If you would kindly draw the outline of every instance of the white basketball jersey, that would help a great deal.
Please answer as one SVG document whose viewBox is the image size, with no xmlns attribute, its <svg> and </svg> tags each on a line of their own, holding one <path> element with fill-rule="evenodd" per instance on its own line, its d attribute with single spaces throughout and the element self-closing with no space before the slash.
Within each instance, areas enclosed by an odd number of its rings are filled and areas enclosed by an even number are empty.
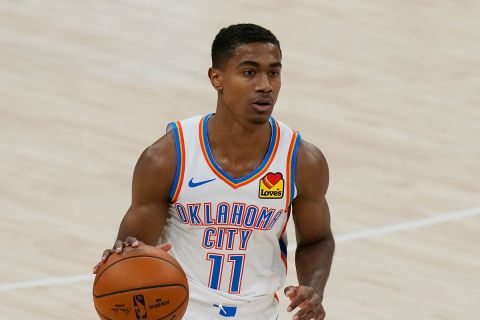
<svg viewBox="0 0 480 320">
<path fill-rule="evenodd" d="M 287 252 L 287 240 L 285 231 L 292 201 L 296 195 L 295 180 L 295 166 L 300 137 L 298 133 L 282 123 L 271 118 L 272 133 L 269 148 L 263 161 L 257 169 L 241 178 L 233 178 L 216 163 L 208 144 L 207 123 L 212 114 L 201 117 L 196 117 L 170 124 L 175 137 L 177 156 L 177 167 L 174 182 L 171 190 L 168 222 L 163 233 L 162 241 L 172 243 L 173 247 L 171 253 L 182 265 L 189 279 L 190 289 L 190 299 L 208 303 L 240 304 L 244 302 L 258 299 L 273 298 L 275 292 L 282 287 L 286 276 Z"/>
</svg>

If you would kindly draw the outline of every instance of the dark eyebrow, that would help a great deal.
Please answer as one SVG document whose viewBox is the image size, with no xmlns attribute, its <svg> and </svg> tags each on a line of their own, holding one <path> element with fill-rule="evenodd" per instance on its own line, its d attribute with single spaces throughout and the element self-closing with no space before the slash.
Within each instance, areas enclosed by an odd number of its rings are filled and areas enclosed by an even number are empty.
<svg viewBox="0 0 480 320">
<path fill-rule="evenodd" d="M 281 62 L 276 62 L 269 65 L 270 68 L 278 67 L 282 67 L 282 66 Z"/>
<path fill-rule="evenodd" d="M 243 61 L 238 64 L 237 67 L 238 68 L 248 65 L 248 66 L 259 67 L 260 65 L 260 64 L 254 61 L 246 60 L 247 61 Z M 270 68 L 277 67 L 282 67 L 282 66 L 281 62 L 274 62 L 269 65 Z"/>
</svg>

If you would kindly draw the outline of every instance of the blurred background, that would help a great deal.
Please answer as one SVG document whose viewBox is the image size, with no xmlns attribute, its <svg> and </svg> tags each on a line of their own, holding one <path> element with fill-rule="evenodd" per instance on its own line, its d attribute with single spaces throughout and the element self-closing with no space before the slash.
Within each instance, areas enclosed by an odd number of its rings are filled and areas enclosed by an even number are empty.
<svg viewBox="0 0 480 320">
<path fill-rule="evenodd" d="M 303 138 L 321 148 L 330 164 L 331 183 L 328 195 L 337 248 L 324 302 L 328 319 L 476 319 L 479 313 L 480 279 L 480 2 L 471 0 L 414 0 L 396 1 L 382 0 L 220 1 L 106 0 L 102 1 L 0 0 L 0 257 L 0 319 L 98 319 L 91 298 L 92 270 L 104 249 L 112 245 L 121 219 L 129 205 L 132 171 L 140 153 L 164 133 L 167 122 L 215 111 L 216 95 L 207 78 L 211 43 L 220 28 L 245 21 L 269 28 L 280 40 L 283 53 L 282 89 L 274 117 L 301 131 Z M 292 223 L 289 227 L 290 243 L 288 284 L 296 284 L 294 258 L 295 240 Z M 285 298 L 281 298 L 282 319 L 290 319 Z"/>
</svg>

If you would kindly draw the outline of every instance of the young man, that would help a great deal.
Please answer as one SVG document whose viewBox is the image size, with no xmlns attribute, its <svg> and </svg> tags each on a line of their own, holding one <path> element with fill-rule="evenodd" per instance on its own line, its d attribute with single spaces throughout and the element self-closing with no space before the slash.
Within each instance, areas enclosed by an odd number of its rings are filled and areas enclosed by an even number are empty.
<svg viewBox="0 0 480 320">
<path fill-rule="evenodd" d="M 324 288 L 329 274 L 334 248 L 334 240 L 331 232 L 329 210 L 325 197 L 328 185 L 328 169 L 326 161 L 319 149 L 301 139 L 299 134 L 271 116 L 281 85 L 281 51 L 279 42 L 270 31 L 253 24 L 238 24 L 221 30 L 212 44 L 212 66 L 207 73 L 218 95 L 216 113 L 169 124 L 168 133 L 143 152 L 134 171 L 132 203 L 122 221 L 114 247 L 105 251 L 100 263 L 105 262 L 110 254 L 122 251 L 125 246 L 135 247 L 140 244 L 157 245 L 171 253 L 182 265 L 189 278 L 190 300 L 184 319 L 203 320 L 227 318 L 273 320 L 278 318 L 278 304 L 275 293 L 282 288 L 286 275 L 287 240 L 285 230 L 290 213 L 295 223 L 297 243 L 296 264 L 299 286 L 288 286 L 283 290 L 290 300 L 288 312 L 300 307 L 292 319 L 324 319 L 325 313 L 322 304 Z"/>
</svg>

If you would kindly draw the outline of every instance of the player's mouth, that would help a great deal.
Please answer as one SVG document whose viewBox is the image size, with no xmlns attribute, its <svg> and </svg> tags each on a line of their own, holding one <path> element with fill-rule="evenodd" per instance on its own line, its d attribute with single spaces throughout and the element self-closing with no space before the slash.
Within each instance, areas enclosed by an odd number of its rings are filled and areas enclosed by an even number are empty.
<svg viewBox="0 0 480 320">
<path fill-rule="evenodd" d="M 258 98 L 253 101 L 252 105 L 257 111 L 262 112 L 268 111 L 268 110 L 272 108 L 273 104 L 272 100 L 269 98 Z"/>
</svg>

